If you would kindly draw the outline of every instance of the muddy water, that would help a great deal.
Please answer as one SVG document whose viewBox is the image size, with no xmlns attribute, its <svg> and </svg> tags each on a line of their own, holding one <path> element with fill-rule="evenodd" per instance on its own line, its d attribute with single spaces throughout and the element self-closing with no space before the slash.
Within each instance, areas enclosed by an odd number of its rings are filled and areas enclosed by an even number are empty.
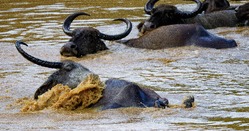
<svg viewBox="0 0 249 131">
<path fill-rule="evenodd" d="M 236 40 L 239 45 L 237 48 L 220 50 L 195 47 L 185 47 L 156 50 L 137 49 L 128 47 L 114 42 L 105 41 L 109 49 L 92 55 L 88 55 L 82 58 L 69 58 L 61 57 L 59 53 L 59 48 L 70 38 L 61 31 L 61 26 L 66 16 L 74 12 L 81 11 L 91 14 L 91 16 L 82 16 L 73 23 L 72 28 L 83 26 L 92 26 L 98 29 L 103 33 L 114 34 L 122 31 L 125 27 L 124 23 L 113 22 L 112 19 L 123 17 L 130 19 L 133 22 L 134 28 L 132 32 L 127 38 L 137 37 L 138 32 L 135 27 L 138 22 L 148 17 L 143 13 L 143 7 L 146 0 L 118 0 L 114 1 L 108 0 L 94 0 L 90 1 L 82 0 L 67 1 L 69 0 L 45 1 L 17 0 L 7 0 L 0 3 L 0 62 L 0 104 L 0 128 L 6 130 L 33 130 L 37 129 L 58 130 L 88 130 L 98 129 L 129 130 L 139 130 L 143 129 L 150 130 L 154 129 L 173 130 L 244 130 L 249 128 L 249 99 L 248 101 L 249 87 L 249 32 L 248 27 L 232 28 L 218 28 L 209 31 L 223 37 Z M 31 63 L 24 59 L 15 49 L 14 44 L 16 40 L 22 40 L 29 44 L 29 47 L 23 47 L 27 52 L 39 58 L 52 61 L 59 61 L 67 59 L 73 60 L 80 63 L 99 75 L 103 81 L 111 77 L 119 78 L 142 84 L 157 91 L 162 97 L 167 97 L 172 104 L 180 104 L 183 97 L 187 95 L 195 95 L 196 107 L 191 109 L 184 109 L 178 108 L 164 109 L 144 108 L 146 109 L 134 108 L 111 110 L 100 112 L 96 112 L 90 109 L 71 111 L 62 111 L 46 110 L 30 113 L 21 113 L 20 99 L 28 98 L 32 98 L 35 91 L 46 79 L 54 70 L 38 66 Z M 169 0 L 161 2 L 175 4 L 180 8 L 189 10 L 195 5 L 190 2 L 183 2 L 179 0 Z M 240 4 L 247 1 L 243 1 L 232 4 Z"/>
</svg>

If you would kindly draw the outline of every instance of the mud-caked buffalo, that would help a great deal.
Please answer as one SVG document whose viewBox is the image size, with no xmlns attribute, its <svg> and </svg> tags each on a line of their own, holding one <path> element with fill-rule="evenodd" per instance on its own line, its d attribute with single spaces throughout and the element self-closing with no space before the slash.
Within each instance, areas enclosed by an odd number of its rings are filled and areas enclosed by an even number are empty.
<svg viewBox="0 0 249 131">
<path fill-rule="evenodd" d="M 69 36 L 72 37 L 66 44 L 62 46 L 60 51 L 61 55 L 66 56 L 73 56 L 80 57 L 85 55 L 88 54 L 96 53 L 98 51 L 104 50 L 108 49 L 105 44 L 102 40 L 116 40 L 121 39 L 125 37 L 131 32 L 132 26 L 131 22 L 129 20 L 125 19 L 115 19 L 115 21 L 121 21 L 125 22 L 127 26 L 126 30 L 122 33 L 115 35 L 109 35 L 101 33 L 100 31 L 92 27 L 85 27 L 77 28 L 73 30 L 70 30 L 70 26 L 73 20 L 77 17 L 81 15 L 88 15 L 89 17 L 89 14 L 82 12 L 77 12 L 67 17 L 65 21 L 64 20 L 63 29 L 64 33 Z"/>
<path fill-rule="evenodd" d="M 103 97 L 95 104 L 91 106 L 96 107 L 101 107 L 101 110 L 118 108 L 125 107 L 152 107 L 163 108 L 168 107 L 169 101 L 165 98 L 160 97 L 157 93 L 150 89 L 141 87 L 134 83 L 123 80 L 115 79 L 110 79 L 105 82 L 105 88 L 103 92 Z M 19 53 L 28 60 L 38 65 L 45 67 L 59 69 L 48 77 L 48 78 L 37 90 L 34 97 L 36 99 L 43 94 L 56 85 L 59 84 L 67 85 L 71 90 L 81 83 L 82 79 L 84 79 L 88 74 L 93 73 L 85 67 L 80 64 L 71 61 L 57 62 L 51 62 L 39 59 L 32 56 L 25 52 L 21 47 L 21 45 L 27 45 L 25 42 L 17 41 L 15 45 Z M 193 106 L 194 98 L 193 96 L 189 96 L 183 103 L 184 107 L 188 108 Z"/>
<path fill-rule="evenodd" d="M 185 11 L 181 11 L 176 7 L 172 5 L 161 4 L 154 8 L 153 9 L 154 4 L 159 0 L 152 0 L 154 1 L 149 1 L 145 6 L 145 12 L 151 16 L 146 20 L 142 22 L 137 26 L 140 32 L 143 33 L 147 31 L 152 30 L 159 27 L 164 25 L 179 24 L 191 24 L 196 23 L 202 25 L 204 28 L 209 29 L 220 27 L 234 27 L 240 25 L 249 25 L 247 24 L 242 24 L 246 22 L 246 21 L 237 16 L 243 12 L 236 12 L 236 10 L 224 10 L 216 11 L 206 14 L 199 14 L 203 11 L 202 7 L 203 9 L 202 3 L 198 0 L 193 0 L 197 3 L 197 7 L 194 10 L 189 12 Z"/>
</svg>

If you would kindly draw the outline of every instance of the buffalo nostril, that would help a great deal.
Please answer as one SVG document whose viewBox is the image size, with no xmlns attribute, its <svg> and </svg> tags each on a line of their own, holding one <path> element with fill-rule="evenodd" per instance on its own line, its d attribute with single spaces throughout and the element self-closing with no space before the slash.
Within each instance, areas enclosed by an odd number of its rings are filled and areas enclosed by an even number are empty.
<svg viewBox="0 0 249 131">
<path fill-rule="evenodd" d="M 61 56 L 62 55 L 65 49 L 63 48 L 65 47 L 61 47 L 60 52 Z"/>
</svg>

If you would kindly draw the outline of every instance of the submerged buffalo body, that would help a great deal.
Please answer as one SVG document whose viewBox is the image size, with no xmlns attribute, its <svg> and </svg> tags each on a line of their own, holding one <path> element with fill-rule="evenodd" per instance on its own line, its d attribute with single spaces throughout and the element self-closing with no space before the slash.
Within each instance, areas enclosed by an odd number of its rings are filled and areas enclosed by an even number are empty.
<svg viewBox="0 0 249 131">
<path fill-rule="evenodd" d="M 159 0 L 153 0 L 155 1 L 150 1 L 146 4 L 145 8 L 145 12 L 151 16 L 146 20 L 138 25 L 138 29 L 139 29 L 141 33 L 152 30 L 161 26 L 167 25 L 178 24 L 192 24 L 196 23 L 202 25 L 204 28 L 209 29 L 220 27 L 234 27 L 240 25 L 247 25 L 249 24 L 244 24 L 246 21 L 237 16 L 244 12 L 235 12 L 237 11 L 232 9 L 230 10 L 224 10 L 216 11 L 206 14 L 200 14 L 203 10 L 202 3 L 198 0 L 194 0 L 197 4 L 197 6 L 193 11 L 189 12 L 182 12 L 178 10 L 175 6 L 169 5 L 161 4 L 154 8 L 153 9 L 154 4 Z"/>
<path fill-rule="evenodd" d="M 196 24 L 178 24 L 174 25 L 162 26 L 145 34 L 138 38 L 128 40 L 120 41 L 127 45 L 133 47 L 151 49 L 160 49 L 172 47 L 177 47 L 182 46 L 193 45 L 202 47 L 215 48 L 217 49 L 228 48 L 236 47 L 237 45 L 235 41 L 233 40 L 229 40 L 222 38 L 210 33 L 205 29 L 201 26 Z"/>
<path fill-rule="evenodd" d="M 134 83 L 123 80 L 115 79 L 110 79 L 105 82 L 106 87 L 103 93 L 104 94 L 100 101 L 95 104 L 94 107 L 101 107 L 102 110 L 109 109 L 111 109 L 123 107 L 152 107 L 163 108 L 168 107 L 169 102 L 166 98 L 162 98 L 156 93 L 152 90 L 145 88 L 143 88 Z"/>
<path fill-rule="evenodd" d="M 91 106 L 96 107 L 101 107 L 102 110 L 109 109 L 119 108 L 124 107 L 151 107 L 164 108 L 168 106 L 168 100 L 165 98 L 161 98 L 157 93 L 152 90 L 145 88 L 143 88 L 133 83 L 124 80 L 114 79 L 110 79 L 105 82 L 106 87 L 103 93 L 103 98 L 101 98 L 99 102 Z M 28 60 L 34 63 L 44 67 L 55 68 L 59 69 L 49 76 L 48 80 L 38 88 L 35 94 L 34 98 L 37 99 L 39 95 L 41 95 L 50 89 L 57 84 L 61 84 L 69 86 L 70 88 L 74 88 L 80 83 L 82 79 L 86 78 L 88 74 L 92 73 L 91 71 L 79 64 L 71 61 L 57 62 L 52 62 L 41 60 L 30 55 L 21 48 L 21 44 L 28 45 L 20 41 L 16 41 L 16 47 L 20 54 Z M 184 104 L 186 108 L 192 107 L 192 103 L 194 102 L 194 98 L 192 96 L 185 100 Z"/>
<path fill-rule="evenodd" d="M 125 19 L 115 19 L 115 21 L 121 21 L 125 22 L 127 26 L 126 30 L 122 33 L 115 35 L 109 35 L 101 33 L 100 31 L 94 28 L 90 27 L 85 27 L 77 28 L 73 30 L 70 30 L 70 26 L 73 20 L 77 17 L 81 15 L 89 15 L 83 12 L 77 12 L 67 17 L 63 25 L 63 32 L 72 38 L 66 44 L 62 46 L 60 51 L 61 55 L 66 56 L 73 56 L 80 57 L 89 54 L 95 53 L 98 51 L 100 51 L 108 49 L 102 39 L 107 40 L 116 40 L 121 39 L 125 37 L 131 32 L 132 26 L 131 22 L 129 20 Z"/>
</svg>

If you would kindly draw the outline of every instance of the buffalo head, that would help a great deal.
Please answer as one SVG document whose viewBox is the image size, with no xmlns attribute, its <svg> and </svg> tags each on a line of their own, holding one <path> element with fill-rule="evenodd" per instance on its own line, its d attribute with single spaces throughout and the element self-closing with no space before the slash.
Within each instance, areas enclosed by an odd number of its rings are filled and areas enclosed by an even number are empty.
<svg viewBox="0 0 249 131">
<path fill-rule="evenodd" d="M 194 0 L 197 4 L 197 6 L 193 11 L 189 12 L 185 12 L 178 10 L 175 6 L 171 5 L 169 5 L 161 4 L 154 8 L 153 9 L 154 4 L 159 0 L 151 0 L 147 2 L 144 9 L 146 13 L 150 15 L 150 17 L 145 21 L 141 23 L 137 26 L 140 32 L 143 33 L 150 30 L 157 28 L 164 25 L 177 24 L 183 23 L 182 19 L 184 19 L 191 18 L 195 16 L 199 13 L 201 12 L 202 4 L 199 0 Z"/>
<path fill-rule="evenodd" d="M 245 25 L 249 25 L 249 3 L 246 3 L 246 4 L 239 6 L 236 10 L 236 16 L 239 20 L 241 22 Z"/>
<path fill-rule="evenodd" d="M 202 11 L 204 11 L 206 13 L 210 13 L 216 11 L 227 9 L 231 6 L 230 5 L 228 1 L 226 0 L 205 0 L 203 3 Z"/>
<path fill-rule="evenodd" d="M 66 56 L 73 56 L 80 57 L 85 55 L 88 54 L 96 53 L 98 51 L 104 50 L 108 49 L 104 43 L 101 39 L 108 40 L 116 40 L 121 39 L 127 36 L 130 32 L 132 28 L 132 25 L 130 21 L 126 19 L 116 19 L 113 21 L 122 21 L 126 23 L 127 24 L 127 28 L 126 29 L 123 33 L 115 35 L 109 35 L 101 33 L 100 31 L 94 28 L 90 27 L 86 27 L 76 28 L 74 31 L 70 30 L 70 26 L 73 20 L 80 15 L 89 15 L 83 12 L 79 12 L 73 14 L 66 18 L 63 25 L 63 29 L 64 33 L 71 37 L 73 37 L 64 45 L 63 45 L 60 51 L 61 55 Z"/>
<path fill-rule="evenodd" d="M 50 89 L 54 86 L 60 83 L 64 85 L 68 85 L 71 88 L 75 88 L 81 81 L 87 77 L 87 75 L 91 73 L 88 69 L 84 67 L 80 64 L 71 61 L 57 62 L 51 62 L 42 60 L 34 57 L 25 52 L 21 47 L 21 45 L 27 45 L 26 43 L 19 41 L 17 41 L 15 45 L 19 53 L 28 60 L 38 65 L 45 67 L 58 69 L 60 69 L 56 71 L 51 75 L 48 78 L 36 91 L 34 97 L 36 100 L 40 94 L 41 95 Z"/>
</svg>

